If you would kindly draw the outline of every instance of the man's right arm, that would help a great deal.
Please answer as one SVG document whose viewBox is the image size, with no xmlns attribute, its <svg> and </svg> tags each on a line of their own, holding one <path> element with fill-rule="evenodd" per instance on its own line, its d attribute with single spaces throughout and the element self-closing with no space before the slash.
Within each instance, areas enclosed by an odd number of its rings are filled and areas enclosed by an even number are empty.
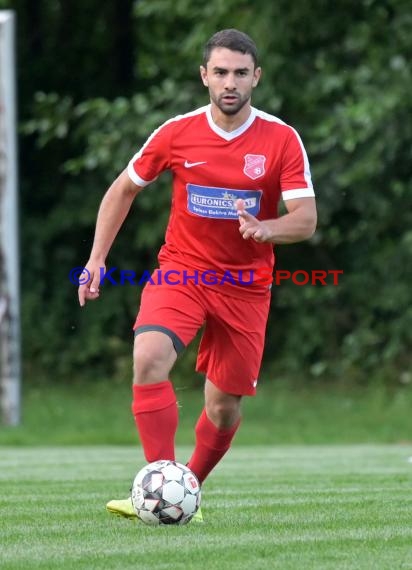
<svg viewBox="0 0 412 570">
<path fill-rule="evenodd" d="M 136 185 L 130 178 L 126 169 L 119 176 L 110 187 L 104 196 L 99 209 L 96 224 L 94 240 L 89 260 L 84 268 L 90 273 L 90 278 L 88 282 L 79 286 L 78 294 L 80 306 L 84 306 L 87 300 L 95 300 L 99 295 L 100 273 L 102 267 L 105 268 L 105 260 L 117 234 L 121 227 L 131 207 L 133 200 L 142 188 Z"/>
</svg>

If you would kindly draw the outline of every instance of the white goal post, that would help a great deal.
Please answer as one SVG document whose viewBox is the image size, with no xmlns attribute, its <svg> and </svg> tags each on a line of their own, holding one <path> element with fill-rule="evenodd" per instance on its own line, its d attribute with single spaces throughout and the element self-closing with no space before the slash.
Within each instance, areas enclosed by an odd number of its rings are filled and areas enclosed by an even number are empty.
<svg viewBox="0 0 412 570">
<path fill-rule="evenodd" d="M 19 255 L 18 238 L 18 203 L 17 182 L 16 103 L 15 50 L 15 13 L 10 10 L 0 10 L 0 421 L 5 425 L 18 425 L 20 421 L 21 362 L 20 335 Z"/>
</svg>

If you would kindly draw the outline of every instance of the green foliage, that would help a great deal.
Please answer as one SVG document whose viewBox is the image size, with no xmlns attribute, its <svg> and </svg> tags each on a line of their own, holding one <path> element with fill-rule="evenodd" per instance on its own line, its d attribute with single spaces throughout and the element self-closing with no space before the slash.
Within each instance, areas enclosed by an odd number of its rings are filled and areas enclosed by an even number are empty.
<svg viewBox="0 0 412 570">
<path fill-rule="evenodd" d="M 100 56 L 113 50 L 111 26 L 98 31 L 91 25 L 95 12 L 82 14 L 82 30 L 91 28 L 93 41 L 87 43 L 77 28 L 56 58 L 56 28 L 50 29 L 32 63 L 27 54 L 27 39 L 20 35 L 22 85 L 29 85 L 29 65 L 41 71 L 42 82 L 21 95 L 23 112 L 21 133 L 22 163 L 23 317 L 26 369 L 33 372 L 42 369 L 67 377 L 91 368 L 98 375 L 129 375 L 130 330 L 140 291 L 129 287 L 108 287 L 100 301 L 81 310 L 77 307 L 75 289 L 66 279 L 70 268 L 84 263 L 89 255 L 97 206 L 108 184 L 124 167 L 154 128 L 171 116 L 204 104 L 208 97 L 196 75 L 204 42 L 216 29 L 235 26 L 250 33 L 259 44 L 263 78 L 254 96 L 254 104 L 296 126 L 308 151 L 318 198 L 319 229 L 310 242 L 276 248 L 279 269 L 343 269 L 338 286 L 299 287 L 290 283 L 274 288 L 273 308 L 269 324 L 264 372 L 267 377 L 282 373 L 345 378 L 366 382 L 374 378 L 389 382 L 410 382 L 409 362 L 412 337 L 411 273 L 412 235 L 411 161 L 412 157 L 411 90 L 412 14 L 406 0 L 338 0 L 332 8 L 324 0 L 289 2 L 217 0 L 140 0 L 129 5 L 134 64 L 126 81 L 115 84 Z M 109 264 L 139 272 L 154 267 L 168 217 L 171 182 L 166 174 L 141 194 L 111 253 Z M 72 48 L 77 55 L 76 81 L 62 81 L 62 61 Z M 45 2 L 41 16 L 43 24 L 60 21 L 63 2 Z M 192 373 L 193 349 L 180 371 L 184 376 Z M 108 24 L 111 13 L 108 2 L 100 2 L 102 19 Z M 93 90 L 88 78 L 102 75 Z M 76 70 L 72 55 L 68 56 L 70 74 Z M 79 17 L 80 3 L 74 1 L 72 10 Z M 28 12 L 21 11 L 23 32 Z"/>
</svg>

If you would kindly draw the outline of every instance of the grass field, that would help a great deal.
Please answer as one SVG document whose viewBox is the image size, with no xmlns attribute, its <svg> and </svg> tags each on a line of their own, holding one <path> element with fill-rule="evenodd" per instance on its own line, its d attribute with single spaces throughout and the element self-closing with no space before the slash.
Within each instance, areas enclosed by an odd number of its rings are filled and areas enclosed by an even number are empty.
<svg viewBox="0 0 412 570">
<path fill-rule="evenodd" d="M 149 527 L 110 516 L 104 509 L 106 500 L 126 495 L 131 476 L 144 464 L 139 448 L 126 446 L 0 447 L 0 566 L 1 570 L 34 569 L 140 569 L 269 570 L 326 569 L 387 570 L 412 568 L 412 444 L 402 445 L 304 446 L 235 446 L 206 482 L 203 489 L 203 509 L 205 524 L 190 524 L 184 527 Z M 187 447 L 179 447 L 179 460 L 185 461 L 191 449 Z"/>
<path fill-rule="evenodd" d="M 308 385 L 292 388 L 277 381 L 260 386 L 257 397 L 244 399 L 242 426 L 235 438 L 238 445 L 314 444 L 371 443 L 399 443 L 412 440 L 412 387 L 407 386 L 394 389 L 379 387 L 355 388 Z M 117 384 L 109 381 L 82 383 L 53 383 L 37 385 L 29 380 L 24 385 L 22 424 L 17 427 L 0 426 L 0 445 L 98 445 L 136 445 L 138 440 L 130 408 L 131 400 L 131 389 L 129 383 Z M 177 442 L 181 445 L 193 445 L 193 429 L 203 405 L 201 381 L 197 390 L 177 386 L 180 421 Z"/>
</svg>

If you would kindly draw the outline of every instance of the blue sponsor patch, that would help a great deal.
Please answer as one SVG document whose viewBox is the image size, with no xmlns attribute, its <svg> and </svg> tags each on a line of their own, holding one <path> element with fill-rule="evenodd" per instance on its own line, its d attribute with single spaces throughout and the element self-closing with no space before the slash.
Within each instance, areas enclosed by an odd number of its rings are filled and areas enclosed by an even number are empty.
<svg viewBox="0 0 412 570">
<path fill-rule="evenodd" d="M 219 219 L 237 219 L 237 212 L 234 205 L 237 199 L 243 199 L 245 203 L 245 208 L 247 212 L 255 216 L 259 213 L 262 194 L 262 190 L 245 190 L 211 187 L 192 184 L 187 184 L 188 202 L 188 211 L 196 215 L 203 217 Z"/>
</svg>

